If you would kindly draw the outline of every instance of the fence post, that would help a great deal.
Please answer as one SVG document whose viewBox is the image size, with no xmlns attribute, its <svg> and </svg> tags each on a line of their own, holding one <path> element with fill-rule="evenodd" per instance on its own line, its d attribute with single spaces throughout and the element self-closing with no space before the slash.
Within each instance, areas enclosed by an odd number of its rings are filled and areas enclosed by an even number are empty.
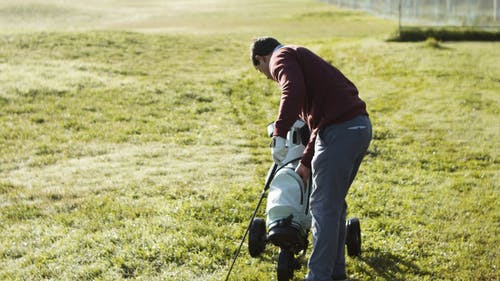
<svg viewBox="0 0 500 281">
<path fill-rule="evenodd" d="M 418 1 L 414 0 L 413 3 L 414 17 L 417 18 L 420 16 L 419 7 L 420 7 L 417 2 Z"/>
<path fill-rule="evenodd" d="M 498 21 L 498 0 L 493 0 L 493 17 L 495 22 Z"/>
<path fill-rule="evenodd" d="M 398 32 L 400 38 L 401 36 L 401 27 L 402 11 L 402 0 L 399 0 L 398 7 L 398 19 L 399 17 L 398 24 Z"/>
</svg>

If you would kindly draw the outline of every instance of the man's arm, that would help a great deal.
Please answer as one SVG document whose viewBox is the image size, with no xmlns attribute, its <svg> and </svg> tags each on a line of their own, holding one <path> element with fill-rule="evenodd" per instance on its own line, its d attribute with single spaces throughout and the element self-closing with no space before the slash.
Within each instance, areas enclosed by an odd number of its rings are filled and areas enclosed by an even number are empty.
<svg viewBox="0 0 500 281">
<path fill-rule="evenodd" d="M 300 66 L 296 59 L 292 54 L 285 50 L 285 51 L 278 53 L 277 56 L 272 58 L 270 67 L 273 78 L 279 83 L 281 90 L 281 98 L 278 117 L 275 124 L 275 129 L 273 135 L 285 138 L 287 133 L 298 118 L 302 108 L 306 93 L 305 88 L 304 77 Z"/>
<path fill-rule="evenodd" d="M 300 161 L 302 165 L 310 169 L 311 168 L 311 164 L 314 153 L 314 148 L 317 132 L 317 130 L 313 130 L 311 133 L 309 141 L 304 151 L 303 157 L 302 157 L 301 161 Z"/>
</svg>

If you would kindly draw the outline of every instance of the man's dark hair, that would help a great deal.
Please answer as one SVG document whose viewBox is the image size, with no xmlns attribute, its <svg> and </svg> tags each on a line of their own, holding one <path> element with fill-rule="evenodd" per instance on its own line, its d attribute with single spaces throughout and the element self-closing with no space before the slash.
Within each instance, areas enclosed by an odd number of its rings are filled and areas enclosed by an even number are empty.
<svg viewBox="0 0 500 281">
<path fill-rule="evenodd" d="M 251 46 L 251 59 L 253 63 L 254 66 L 258 66 L 259 62 L 255 57 L 256 55 L 263 56 L 270 54 L 277 46 L 281 45 L 275 38 L 269 37 L 263 37 L 259 38 L 255 38 Z"/>
</svg>

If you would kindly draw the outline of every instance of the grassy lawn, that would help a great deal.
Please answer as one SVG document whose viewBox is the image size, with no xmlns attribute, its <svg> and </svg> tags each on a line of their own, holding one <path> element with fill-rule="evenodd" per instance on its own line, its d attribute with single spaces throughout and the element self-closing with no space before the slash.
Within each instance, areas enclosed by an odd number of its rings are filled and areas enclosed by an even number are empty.
<svg viewBox="0 0 500 281">
<path fill-rule="evenodd" d="M 265 126 L 275 118 L 280 97 L 278 87 L 253 69 L 248 54 L 250 41 L 254 36 L 273 35 L 285 43 L 305 45 L 341 69 L 358 87 L 370 113 L 374 127 L 374 141 L 348 196 L 349 215 L 361 218 L 363 253 L 360 258 L 346 260 L 350 280 L 500 280 L 500 172 L 499 174 L 500 43 L 391 43 L 383 41 L 396 30 L 396 23 L 310 0 L 238 0 L 50 1 L 0 1 L 0 238 L 0 280 L 223 280 L 258 199 L 271 160 Z M 278 249 L 268 246 L 262 258 L 252 259 L 244 247 L 230 280 L 276 280 L 275 268 Z M 295 280 L 302 280 L 306 268 L 297 271 Z"/>
</svg>

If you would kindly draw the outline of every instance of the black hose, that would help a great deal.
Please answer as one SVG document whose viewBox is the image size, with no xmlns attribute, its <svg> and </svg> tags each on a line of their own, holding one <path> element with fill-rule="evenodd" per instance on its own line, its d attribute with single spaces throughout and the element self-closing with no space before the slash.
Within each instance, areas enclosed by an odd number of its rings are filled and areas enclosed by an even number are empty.
<svg viewBox="0 0 500 281">
<path fill-rule="evenodd" d="M 270 172 L 267 177 L 265 185 L 260 197 L 258 204 L 253 213 L 247 228 L 242 239 L 240 244 L 235 254 L 230 268 L 226 277 L 225 281 L 228 281 L 233 268 L 237 258 L 241 250 L 243 244 L 248 233 L 252 223 L 255 218 L 257 212 L 262 202 L 266 192 L 269 187 L 271 181 L 277 171 L 277 164 L 274 164 L 270 171 Z"/>
</svg>

